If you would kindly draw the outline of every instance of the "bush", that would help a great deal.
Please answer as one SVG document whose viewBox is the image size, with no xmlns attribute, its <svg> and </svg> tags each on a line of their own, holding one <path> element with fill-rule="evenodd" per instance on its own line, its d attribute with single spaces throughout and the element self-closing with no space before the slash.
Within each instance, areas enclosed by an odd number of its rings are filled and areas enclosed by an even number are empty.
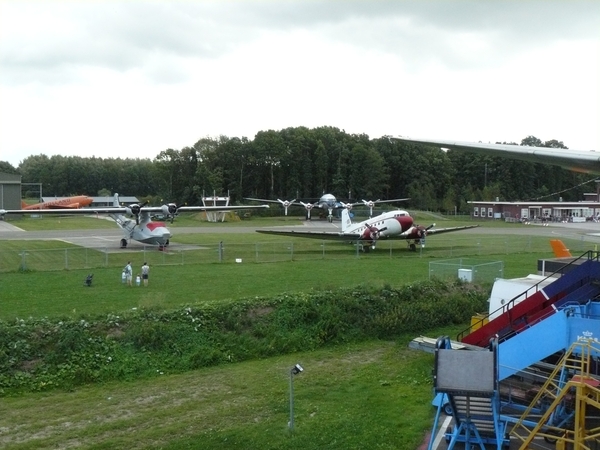
<svg viewBox="0 0 600 450">
<path fill-rule="evenodd" d="M 363 285 L 352 288 L 281 295 L 271 298 L 256 298 L 209 306 L 192 306 L 173 311 L 147 310 L 131 311 L 125 318 L 113 315 L 75 320 L 32 319 L 0 323 L 0 393 L 66 388 L 88 383 L 130 379 L 169 372 L 181 372 L 214 365 L 289 353 L 336 344 L 372 339 L 393 339 L 405 333 L 424 333 L 436 327 L 466 323 L 472 315 L 486 309 L 487 293 L 475 286 L 459 282 L 434 281 L 411 284 L 397 289 L 386 286 L 381 289 Z"/>
</svg>

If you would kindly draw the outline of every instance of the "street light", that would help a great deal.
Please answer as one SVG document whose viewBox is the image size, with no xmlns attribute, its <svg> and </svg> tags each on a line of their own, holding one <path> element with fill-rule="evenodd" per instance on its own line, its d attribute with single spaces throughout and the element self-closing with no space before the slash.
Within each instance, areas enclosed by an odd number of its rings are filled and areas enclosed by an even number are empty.
<svg viewBox="0 0 600 450">
<path fill-rule="evenodd" d="M 294 418 L 293 407 L 294 403 L 293 398 L 293 379 L 294 375 L 301 373 L 304 369 L 300 364 L 295 364 L 295 366 L 291 368 L 290 373 L 290 419 L 288 423 L 288 426 L 291 432 L 294 428 Z"/>
</svg>

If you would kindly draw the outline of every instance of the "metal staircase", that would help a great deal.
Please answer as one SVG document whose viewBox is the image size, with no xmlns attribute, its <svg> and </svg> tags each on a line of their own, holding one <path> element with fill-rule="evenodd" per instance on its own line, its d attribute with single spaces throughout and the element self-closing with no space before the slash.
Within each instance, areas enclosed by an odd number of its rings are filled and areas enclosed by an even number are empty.
<svg viewBox="0 0 600 450">
<path fill-rule="evenodd" d="M 537 395 L 513 427 L 510 434 L 522 442 L 520 449 L 528 449 L 535 438 L 540 437 L 549 442 L 556 442 L 556 449 L 574 448 L 580 450 L 589 450 L 596 449 L 600 443 L 600 380 L 592 372 L 597 372 L 600 349 L 596 341 L 589 339 L 583 339 L 573 344 L 565 354 Z M 548 405 L 542 416 L 531 420 L 532 411 L 544 403 Z"/>
<path fill-rule="evenodd" d="M 585 302 L 600 295 L 600 264 L 597 252 L 588 252 L 572 263 L 574 268 L 552 283 L 536 291 L 523 301 L 516 303 L 516 298 L 507 303 L 503 308 L 503 313 L 474 331 L 467 334 L 467 329 L 457 339 L 463 343 L 485 347 L 493 337 L 498 337 L 500 341 L 505 340 L 543 320 L 555 313 L 559 307 L 570 302 Z"/>
<path fill-rule="evenodd" d="M 499 450 L 510 445 L 506 430 L 506 423 L 500 420 L 500 400 L 498 388 L 498 369 L 496 345 L 492 345 L 492 351 L 471 352 L 452 349 L 450 339 L 446 337 L 438 338 L 435 354 L 434 387 L 437 394 L 445 394 L 450 404 L 454 421 L 454 427 L 447 432 L 445 437 L 450 450 L 458 443 L 464 443 L 466 447 L 470 445 L 478 445 L 481 450 L 485 450 L 485 444 L 494 445 Z M 443 409 L 441 404 L 437 410 L 434 422 L 433 429 L 437 429 L 438 422 Z M 429 445 L 429 450 L 433 447 L 433 439 Z"/>
</svg>

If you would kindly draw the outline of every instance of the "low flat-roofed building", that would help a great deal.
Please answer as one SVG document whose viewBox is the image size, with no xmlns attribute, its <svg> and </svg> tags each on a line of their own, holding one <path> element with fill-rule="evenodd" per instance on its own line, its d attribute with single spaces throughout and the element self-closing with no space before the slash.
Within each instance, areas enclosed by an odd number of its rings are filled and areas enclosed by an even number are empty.
<svg viewBox="0 0 600 450">
<path fill-rule="evenodd" d="M 588 220 L 597 220 L 600 216 L 600 202 L 596 201 L 564 202 L 557 201 L 551 202 L 527 201 L 514 202 L 496 201 L 468 201 L 472 208 L 471 215 L 474 218 L 485 219 L 490 220 L 497 219 L 509 221 L 531 221 L 535 220 L 546 221 L 561 221 L 582 222 Z"/>
</svg>

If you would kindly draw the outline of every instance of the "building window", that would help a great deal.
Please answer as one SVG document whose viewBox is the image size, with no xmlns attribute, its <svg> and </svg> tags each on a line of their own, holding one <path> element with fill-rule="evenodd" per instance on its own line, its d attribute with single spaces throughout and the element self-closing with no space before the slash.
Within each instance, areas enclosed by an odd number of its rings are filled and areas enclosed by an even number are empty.
<svg viewBox="0 0 600 450">
<path fill-rule="evenodd" d="M 479 215 L 479 209 L 478 207 L 474 207 L 473 213 L 474 217 L 478 217 Z"/>
<path fill-rule="evenodd" d="M 493 218 L 493 208 L 491 207 L 489 208 L 488 209 L 488 216 L 489 218 Z"/>
</svg>

